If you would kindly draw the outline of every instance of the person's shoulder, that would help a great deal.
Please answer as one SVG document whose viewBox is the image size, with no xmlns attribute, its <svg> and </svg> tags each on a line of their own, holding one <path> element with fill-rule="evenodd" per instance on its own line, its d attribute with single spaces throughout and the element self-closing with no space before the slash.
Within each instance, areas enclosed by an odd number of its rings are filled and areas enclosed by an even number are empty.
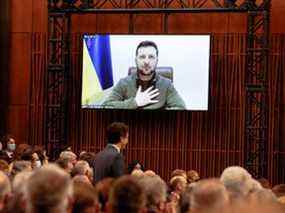
<svg viewBox="0 0 285 213">
<path fill-rule="evenodd" d="M 114 147 L 112 147 L 109 143 L 105 148 L 95 155 L 95 159 L 105 158 L 107 156 L 114 155 L 118 154 L 117 153 Z"/>
<path fill-rule="evenodd" d="M 159 75 L 157 76 L 157 80 L 160 84 L 161 83 L 165 85 L 171 85 L 172 84 L 171 80 L 161 75 Z"/>
<path fill-rule="evenodd" d="M 121 84 L 127 84 L 134 81 L 136 77 L 135 74 L 130 74 L 132 75 L 129 75 L 125 77 L 120 79 L 119 82 Z"/>
</svg>

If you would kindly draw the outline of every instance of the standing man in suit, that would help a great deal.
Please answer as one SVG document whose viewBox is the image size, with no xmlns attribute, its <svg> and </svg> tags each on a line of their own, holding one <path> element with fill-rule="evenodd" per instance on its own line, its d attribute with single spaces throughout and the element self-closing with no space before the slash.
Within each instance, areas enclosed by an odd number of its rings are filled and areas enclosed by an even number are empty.
<svg viewBox="0 0 285 213">
<path fill-rule="evenodd" d="M 115 122 L 108 126 L 106 134 L 107 136 L 107 146 L 100 152 L 95 156 L 95 160 L 93 164 L 94 173 L 94 177 L 95 183 L 107 177 L 118 177 L 123 175 L 125 170 L 125 166 L 124 159 L 121 153 L 122 150 L 124 149 L 128 142 L 129 133 L 128 132 L 128 127 L 125 123 Z"/>
</svg>

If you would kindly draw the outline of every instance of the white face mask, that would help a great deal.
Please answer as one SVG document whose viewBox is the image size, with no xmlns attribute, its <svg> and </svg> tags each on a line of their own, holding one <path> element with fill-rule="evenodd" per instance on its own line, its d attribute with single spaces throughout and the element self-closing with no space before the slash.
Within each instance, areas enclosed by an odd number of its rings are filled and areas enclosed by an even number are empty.
<svg viewBox="0 0 285 213">
<path fill-rule="evenodd" d="M 7 144 L 7 146 L 8 150 L 13 151 L 16 149 L 16 144 Z"/>
<path fill-rule="evenodd" d="M 38 161 L 35 161 L 35 168 L 40 168 L 42 165 L 40 160 L 36 160 Z"/>
</svg>

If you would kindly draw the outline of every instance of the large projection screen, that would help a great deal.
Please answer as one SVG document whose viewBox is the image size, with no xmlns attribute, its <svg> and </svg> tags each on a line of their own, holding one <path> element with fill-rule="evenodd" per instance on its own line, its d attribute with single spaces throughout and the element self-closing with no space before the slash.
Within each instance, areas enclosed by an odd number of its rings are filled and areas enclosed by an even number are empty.
<svg viewBox="0 0 285 213">
<path fill-rule="evenodd" d="M 107 109 L 151 109 L 208 110 L 209 77 L 210 45 L 210 35 L 131 35 L 96 34 L 92 35 L 85 35 L 83 38 L 83 62 L 82 85 L 82 93 L 81 104 L 82 108 Z M 138 79 L 136 58 L 137 54 L 137 46 L 143 41 L 150 41 L 155 43 L 158 49 L 157 60 L 157 65 L 155 71 L 156 75 L 162 76 L 155 82 L 152 90 L 158 89 L 159 95 L 151 100 L 156 100 L 161 104 L 155 103 L 140 107 L 136 105 L 136 100 L 137 90 L 139 86 Z M 185 103 L 183 108 L 167 105 L 174 100 L 177 94 L 181 100 Z M 114 98 L 114 93 L 117 99 L 116 103 L 121 101 L 127 104 L 110 104 L 110 98 Z M 154 47 L 149 47 L 151 52 Z M 137 76 L 132 78 L 131 75 Z M 163 87 L 167 87 L 166 91 Z M 134 84 L 131 86 L 127 84 Z"/>
</svg>

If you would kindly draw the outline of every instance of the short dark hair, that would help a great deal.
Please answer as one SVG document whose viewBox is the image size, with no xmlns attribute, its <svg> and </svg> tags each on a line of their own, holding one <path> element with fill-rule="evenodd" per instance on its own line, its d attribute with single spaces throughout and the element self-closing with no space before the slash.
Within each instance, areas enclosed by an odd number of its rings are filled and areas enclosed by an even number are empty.
<svg viewBox="0 0 285 213">
<path fill-rule="evenodd" d="M 107 143 L 115 144 L 119 142 L 121 137 L 125 137 L 127 135 L 128 131 L 128 126 L 126 124 L 119 122 L 114 122 L 108 126 L 106 135 L 107 137 Z"/>
<path fill-rule="evenodd" d="M 124 176 L 118 179 L 111 190 L 110 195 L 110 202 L 111 212 L 116 213 L 120 213 L 129 212 L 134 213 L 138 212 L 144 207 L 146 203 L 146 199 L 143 187 L 139 184 L 136 178 L 129 175 L 128 176 Z"/>
<path fill-rule="evenodd" d="M 138 49 L 142 47 L 146 47 L 151 46 L 155 48 L 156 50 L 156 54 L 158 57 L 158 48 L 156 44 L 152 41 L 144 41 L 140 42 L 136 49 L 136 57 L 138 54 Z"/>
</svg>

